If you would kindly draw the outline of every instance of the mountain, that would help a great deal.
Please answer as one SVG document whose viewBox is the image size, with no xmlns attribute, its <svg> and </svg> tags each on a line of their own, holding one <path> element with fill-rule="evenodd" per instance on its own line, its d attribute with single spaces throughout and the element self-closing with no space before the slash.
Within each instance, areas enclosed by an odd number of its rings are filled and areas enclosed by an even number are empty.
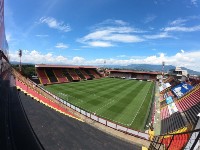
<svg viewBox="0 0 200 150">
<path fill-rule="evenodd" d="M 13 65 L 19 65 L 19 62 L 15 61 L 14 61 L 9 62 Z M 34 65 L 36 64 L 30 63 L 25 63 L 23 62 L 20 64 L 25 65 Z"/>
<path fill-rule="evenodd" d="M 132 70 L 147 71 L 160 71 L 161 73 L 162 69 L 162 65 L 158 65 L 144 64 L 132 64 L 130 65 L 125 66 L 115 65 L 107 65 L 104 67 L 115 69 L 125 69 Z M 200 72 L 195 71 L 190 69 L 184 68 L 186 67 L 180 67 L 184 70 L 187 70 L 190 75 L 200 75 Z M 172 69 L 175 69 L 176 67 L 172 65 L 165 65 L 164 70 L 164 72 L 167 72 Z"/>
</svg>

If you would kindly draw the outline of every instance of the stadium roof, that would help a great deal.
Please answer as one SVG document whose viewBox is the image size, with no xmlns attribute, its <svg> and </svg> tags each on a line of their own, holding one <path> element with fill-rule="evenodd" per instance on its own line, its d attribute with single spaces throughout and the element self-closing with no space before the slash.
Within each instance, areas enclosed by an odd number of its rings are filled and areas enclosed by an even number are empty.
<svg viewBox="0 0 200 150">
<path fill-rule="evenodd" d="M 36 64 L 35 67 L 38 68 L 72 68 L 76 69 L 81 68 L 88 68 L 95 69 L 99 67 L 91 66 L 77 66 L 73 65 L 75 66 L 71 65 L 72 66 L 68 65 L 52 65 L 40 64 Z"/>
<path fill-rule="evenodd" d="M 157 75 L 162 73 L 160 72 L 152 72 L 142 71 L 128 70 L 106 70 L 109 72 L 115 72 L 128 73 L 132 73 L 145 74 L 150 74 Z"/>
</svg>

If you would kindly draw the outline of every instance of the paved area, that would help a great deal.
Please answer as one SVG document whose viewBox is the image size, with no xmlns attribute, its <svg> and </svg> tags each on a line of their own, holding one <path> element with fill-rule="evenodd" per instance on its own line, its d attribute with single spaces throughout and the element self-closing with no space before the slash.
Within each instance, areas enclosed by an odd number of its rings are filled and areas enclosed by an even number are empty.
<svg viewBox="0 0 200 150">
<path fill-rule="evenodd" d="M 0 86 L 0 137 L 0 149 L 3 150 L 17 149 L 18 150 L 37 150 L 42 149 L 42 148 L 38 142 L 35 135 L 30 126 L 18 96 L 16 88 L 9 85 L 9 81 L 8 80 L 2 81 L 1 79 Z"/>
<path fill-rule="evenodd" d="M 34 130 L 43 145 L 45 149 L 52 150 L 58 149 L 61 150 L 65 150 L 69 149 L 71 150 L 75 149 L 88 150 L 92 149 L 93 150 L 109 149 L 110 150 L 114 149 L 119 150 L 142 150 L 141 146 L 136 145 L 126 142 L 115 137 L 105 133 L 97 129 L 86 123 L 81 122 L 63 115 L 49 108 L 27 96 L 23 92 L 19 92 L 23 104 L 26 112 Z"/>
<path fill-rule="evenodd" d="M 155 118 L 153 126 L 154 127 L 155 135 L 160 135 L 161 125 L 160 110 L 160 98 L 159 89 L 158 82 L 156 83 L 156 87 L 155 92 L 156 90 L 155 97 L 156 106 L 155 113 Z"/>
</svg>

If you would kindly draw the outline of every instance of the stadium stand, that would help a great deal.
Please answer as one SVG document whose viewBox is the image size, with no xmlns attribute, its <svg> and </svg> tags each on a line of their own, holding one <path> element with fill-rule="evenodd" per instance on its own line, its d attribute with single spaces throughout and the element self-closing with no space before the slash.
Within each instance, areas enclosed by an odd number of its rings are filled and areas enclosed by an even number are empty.
<svg viewBox="0 0 200 150">
<path fill-rule="evenodd" d="M 58 82 L 58 81 L 52 69 L 50 68 L 45 68 L 45 71 L 51 83 L 55 83 Z"/>
<path fill-rule="evenodd" d="M 41 83 L 44 84 L 49 84 L 50 82 L 48 76 L 47 77 L 46 73 L 44 69 L 37 69 L 36 72 Z"/>
<path fill-rule="evenodd" d="M 79 81 L 80 79 L 80 78 L 76 73 L 74 69 L 68 69 L 68 72 L 71 77 L 72 77 L 73 81 Z"/>
<path fill-rule="evenodd" d="M 44 96 L 45 91 L 43 91 L 34 84 L 28 80 L 24 78 L 19 74 L 18 74 L 14 71 L 13 71 L 16 77 L 17 77 L 16 80 L 16 87 L 29 95 L 38 101 L 50 107 L 55 109 L 55 110 L 65 114 L 74 118 L 76 117 L 68 111 L 62 107 L 57 103 L 53 101 L 52 100 L 52 99 L 47 98 L 47 96 L 48 93 L 45 94 L 46 96 Z M 17 80 L 20 78 L 18 77 L 23 78 L 24 82 L 20 80 Z"/>
<path fill-rule="evenodd" d="M 90 69 L 84 69 L 84 70 L 92 79 L 96 78 L 92 75 L 94 74 L 90 74 L 92 73 L 88 70 Z"/>
<path fill-rule="evenodd" d="M 162 120 L 169 117 L 170 116 L 169 112 L 168 107 L 164 107 L 163 109 L 162 107 L 160 114 L 161 112 L 161 118 Z"/>
<path fill-rule="evenodd" d="M 200 101 L 200 86 L 197 86 L 196 88 L 189 93 L 187 94 L 179 100 L 176 102 L 176 104 L 178 107 L 180 112 L 182 112 L 199 103 Z"/>
<path fill-rule="evenodd" d="M 177 112 L 175 113 L 174 113 L 169 117 L 162 120 L 161 121 L 161 134 L 171 133 L 180 129 L 186 126 L 186 123 L 185 123 L 183 118 L 182 117 L 181 113 Z"/>
<path fill-rule="evenodd" d="M 69 74 L 67 69 L 63 69 L 63 73 L 66 78 L 67 78 L 70 83 L 71 81 L 72 83 L 73 79 L 70 74 Z"/>
<path fill-rule="evenodd" d="M 0 149 L 27 149 L 32 150 L 44 148 L 36 134 L 40 135 L 40 139 L 42 139 L 46 149 L 132 149 L 141 149 L 141 146 L 134 145 L 112 137 L 96 129 L 85 123 L 82 123 L 80 119 L 72 112 L 76 111 L 90 118 L 93 126 L 95 120 L 109 127 L 137 137 L 144 138 L 148 143 L 149 135 L 146 133 L 133 130 L 101 118 L 83 110 L 66 102 L 47 91 L 38 85 L 14 70 L 11 71 L 7 53 L 8 47 L 5 35 L 4 19 L 3 17 L 0 27 L 0 35 L 1 39 L 0 44 L 0 68 L 0 123 Z M 196 78 L 192 77 L 186 82 L 195 87 L 185 92 L 175 100 L 167 99 L 170 97 L 174 98 L 172 93 L 168 90 L 175 87 L 181 82 L 171 77 L 165 81 L 166 83 L 170 83 L 171 87 L 165 90 L 161 94 L 162 101 L 158 101 L 161 102 L 166 101 L 165 106 L 161 107 L 161 135 L 151 137 L 152 142 L 148 149 L 167 149 L 171 150 L 188 149 L 199 149 L 200 147 L 199 141 L 200 137 L 200 80 Z M 78 67 L 41 65 L 37 65 L 36 69 L 39 79 L 42 84 L 48 84 L 60 82 L 77 81 L 83 79 L 100 78 L 101 76 L 97 71 L 95 67 Z M 157 73 L 121 71 L 113 72 L 118 76 L 129 76 L 143 80 L 156 80 Z M 4 0 L 0 0 L 0 16 L 4 16 Z M 32 118 L 32 123 L 36 125 L 36 133 L 33 129 L 32 125 L 29 120 L 29 117 Z M 65 116 L 54 112 L 52 109 L 56 110 L 56 111 L 71 117 L 64 118 Z M 55 140 L 55 137 L 59 139 L 59 141 Z M 28 111 L 29 116 L 26 115 Z M 61 126 L 60 129 L 56 127 Z M 47 106 L 53 109 L 47 108 Z M 36 99 L 37 101 L 31 100 Z M 73 111 L 68 111 L 73 109 Z"/>
<path fill-rule="evenodd" d="M 97 79 L 101 78 L 100 77 L 99 73 L 98 75 L 97 72 L 95 70 L 91 69 L 88 71 Z"/>
<path fill-rule="evenodd" d="M 91 76 L 88 75 L 84 69 L 80 69 L 80 72 L 83 74 L 84 78 L 88 80 L 88 79 L 92 79 Z"/>
<path fill-rule="evenodd" d="M 199 103 L 189 108 L 188 110 L 184 111 L 184 113 L 188 121 L 193 125 L 195 125 L 197 123 L 198 119 L 198 115 L 200 111 L 200 101 Z"/>
<path fill-rule="evenodd" d="M 101 77 L 100 73 L 97 71 L 97 67 L 87 66 L 64 66 L 54 65 L 50 65 L 38 64 L 40 65 L 35 65 L 36 70 L 40 83 L 45 85 L 46 84 L 53 84 L 57 83 L 70 82 L 84 80 L 88 80 Z M 93 72 L 90 72 L 91 71 Z"/>
<path fill-rule="evenodd" d="M 82 73 L 81 73 L 80 69 L 76 69 L 74 70 L 77 75 L 78 75 L 81 80 L 82 80 L 86 79 Z"/>
<path fill-rule="evenodd" d="M 3 89 L 2 91 L 1 89 L 0 100 L 1 105 L 3 103 L 2 102 L 6 105 L 2 105 L 5 108 L 1 109 L 5 112 L 0 115 L 0 116 L 4 114 L 5 114 L 5 118 L 0 118 L 1 119 L 1 125 L 0 130 L 1 130 L 0 139 L 0 149 L 4 150 L 9 149 L 28 149 L 32 150 L 39 149 L 37 150 L 44 149 L 42 145 L 38 139 L 27 117 L 20 99 L 19 99 L 17 91 L 13 81 L 14 81 L 13 77 L 8 72 L 7 77 L 2 83 L 1 81 L 1 85 Z M 2 124 L 3 122 L 5 125 L 5 128 Z"/>
<path fill-rule="evenodd" d="M 54 69 L 53 71 L 57 79 L 60 83 L 69 82 L 67 78 L 63 75 L 63 73 L 61 69 Z"/>
<path fill-rule="evenodd" d="M 164 149 L 173 150 L 191 150 L 193 149 L 198 150 L 199 148 L 199 146 L 198 141 L 200 136 L 199 131 L 200 131 L 199 126 L 200 124 L 196 125 L 198 126 L 197 129 L 190 131 L 189 132 L 187 128 L 183 128 L 178 131 L 171 134 L 165 135 L 155 136 L 150 146 L 149 145 L 149 150 L 160 150 Z"/>
<path fill-rule="evenodd" d="M 124 70 L 107 70 L 107 71 L 109 75 L 107 76 L 111 77 L 122 78 L 130 79 L 145 80 L 155 80 L 153 81 L 157 80 L 157 75 L 162 74 L 159 72 L 148 72 L 140 71 Z"/>
</svg>

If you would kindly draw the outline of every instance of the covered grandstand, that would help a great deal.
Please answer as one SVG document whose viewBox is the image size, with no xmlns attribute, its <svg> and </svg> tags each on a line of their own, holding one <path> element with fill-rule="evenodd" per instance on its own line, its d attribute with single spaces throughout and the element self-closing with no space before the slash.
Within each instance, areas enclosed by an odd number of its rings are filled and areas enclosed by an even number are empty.
<svg viewBox="0 0 200 150">
<path fill-rule="evenodd" d="M 157 80 L 157 75 L 159 75 L 162 73 L 160 72 L 151 72 L 141 71 L 125 70 L 107 70 L 108 76 L 111 77 L 119 78 L 130 79 L 145 80 Z"/>
<path fill-rule="evenodd" d="M 186 82 L 182 82 L 173 76 L 170 76 L 160 84 L 157 80 L 157 75 L 162 74 L 158 72 L 146 72 L 126 70 L 109 70 L 109 77 L 119 78 L 121 85 L 125 79 L 129 79 L 142 80 L 136 83 L 136 88 L 145 86 L 143 80 L 148 81 L 153 81 L 148 83 L 155 83 L 156 87 L 155 92 L 152 98 L 151 107 L 150 111 L 144 110 L 151 122 L 145 126 L 148 128 L 145 132 L 132 129 L 126 126 L 98 116 L 94 113 L 79 107 L 65 100 L 51 92 L 45 89 L 43 85 L 58 84 L 73 82 L 73 84 L 78 81 L 98 79 L 102 78 L 96 67 L 86 66 L 70 66 L 48 65 L 40 64 L 35 66 L 38 77 L 38 82 L 33 81 L 11 67 L 9 60 L 8 50 L 8 46 L 5 35 L 4 18 L 4 0 L 0 0 L 0 17 L 2 15 L 0 27 L 0 90 L 0 149 L 4 150 L 9 149 L 29 150 L 46 149 L 50 150 L 61 149 L 117 149 L 122 150 L 129 149 L 138 150 L 145 149 L 160 150 L 167 149 L 172 150 L 193 149 L 197 150 L 200 149 L 200 81 L 199 77 L 190 76 Z M 119 104 L 129 106 L 129 98 L 120 100 Z M 135 92 L 141 102 L 144 91 L 140 93 L 131 91 L 128 95 Z M 146 96 L 151 92 L 147 92 L 140 106 L 134 103 L 135 107 L 142 108 Z M 110 108 L 116 112 L 116 110 L 124 111 L 122 107 L 115 106 Z M 109 97 L 112 103 L 116 97 L 111 97 L 111 92 L 103 95 Z M 88 92 L 95 99 L 96 95 L 92 90 Z M 115 87 L 117 83 L 113 83 L 107 86 Z M 125 85 L 130 88 L 133 83 L 132 82 Z M 93 101 L 89 101 L 91 105 L 96 105 Z M 124 88 L 124 91 L 119 88 L 118 91 L 127 92 Z M 98 91 L 102 91 L 101 87 L 100 85 Z M 104 96 L 104 101 L 108 100 Z M 90 84 L 91 88 L 95 85 Z M 146 86 L 150 89 L 151 85 Z M 84 95 L 79 93 L 80 97 Z M 129 111 L 134 108 L 129 108 Z"/>
<path fill-rule="evenodd" d="M 99 72 L 97 71 L 97 67 L 89 66 L 77 66 L 51 65 L 37 64 L 39 65 L 35 65 L 36 72 L 38 76 L 40 85 L 41 84 L 47 84 L 62 83 L 75 81 L 86 80 L 99 79 L 101 76 Z"/>
</svg>

